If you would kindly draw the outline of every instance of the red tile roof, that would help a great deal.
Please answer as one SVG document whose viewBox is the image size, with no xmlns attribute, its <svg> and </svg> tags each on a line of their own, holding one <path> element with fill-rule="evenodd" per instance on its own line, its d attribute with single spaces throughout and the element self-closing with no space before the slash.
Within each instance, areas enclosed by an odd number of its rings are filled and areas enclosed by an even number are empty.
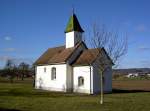
<svg viewBox="0 0 150 111">
<path fill-rule="evenodd" d="M 90 65 L 93 61 L 94 63 L 94 61 L 97 57 L 99 53 L 99 50 L 97 49 L 88 49 L 84 51 L 83 51 L 79 57 L 77 59 L 72 65 Z"/>
<path fill-rule="evenodd" d="M 86 48 L 86 45 L 82 42 L 78 43 L 75 47 L 69 48 L 65 48 L 65 46 L 56 47 L 52 48 L 49 48 L 34 64 L 34 65 L 38 65 L 51 64 L 62 63 L 66 63 L 66 62 L 68 59 L 78 47 L 82 44 L 84 44 Z M 113 63 L 110 58 L 106 52 L 104 48 L 98 49 L 94 48 L 96 49 L 87 49 L 83 51 L 83 52 L 79 54 L 75 61 L 72 63 L 70 64 L 73 65 L 88 65 L 92 64 L 97 57 L 100 53 L 101 50 L 103 50 L 108 58 L 112 63 L 113 65 Z"/>
<path fill-rule="evenodd" d="M 73 53 L 81 44 L 84 44 L 86 48 L 86 45 L 82 42 L 79 43 L 75 45 L 77 46 L 70 48 L 65 48 L 65 46 L 56 47 L 52 48 L 49 48 L 37 61 L 33 64 L 36 65 L 41 65 L 48 64 L 59 63 L 63 63 L 67 61 L 67 60 Z"/>
<path fill-rule="evenodd" d="M 74 52 L 75 48 L 75 47 L 71 48 L 67 48 L 63 50 L 59 53 L 55 54 L 48 62 L 49 63 L 59 63 L 66 62 L 66 61 L 73 52 Z"/>
<path fill-rule="evenodd" d="M 48 62 L 53 56 L 58 54 L 64 50 L 65 48 L 65 46 L 61 46 L 59 47 L 49 48 L 43 55 L 39 57 L 39 60 L 38 58 L 34 64 L 35 65 L 49 64 L 48 63 Z"/>
</svg>

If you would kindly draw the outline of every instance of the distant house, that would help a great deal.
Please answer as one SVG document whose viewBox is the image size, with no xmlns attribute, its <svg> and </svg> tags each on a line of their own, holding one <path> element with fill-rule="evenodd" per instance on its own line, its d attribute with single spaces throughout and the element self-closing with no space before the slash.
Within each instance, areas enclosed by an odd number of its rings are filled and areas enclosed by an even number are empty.
<svg viewBox="0 0 150 111">
<path fill-rule="evenodd" d="M 113 76 L 117 75 L 120 76 L 129 77 L 127 78 L 134 77 L 147 77 L 145 76 L 150 77 L 150 68 L 132 68 L 130 69 L 114 69 L 113 72 Z"/>
<path fill-rule="evenodd" d="M 147 77 L 145 76 L 150 77 L 150 74 L 146 72 L 139 72 L 135 73 L 130 73 L 125 76 L 129 78 L 132 77 Z"/>
<path fill-rule="evenodd" d="M 138 76 L 143 77 L 147 77 L 145 76 L 150 77 L 149 75 L 150 75 L 148 72 L 143 72 L 138 74 L 140 75 Z"/>
<path fill-rule="evenodd" d="M 150 77 L 150 73 L 148 73 L 147 76 Z"/>
<path fill-rule="evenodd" d="M 132 77 L 138 77 L 139 74 L 137 73 L 130 73 L 125 76 L 129 78 Z"/>
<path fill-rule="evenodd" d="M 93 94 L 100 92 L 100 79 L 99 70 L 97 66 L 96 65 L 96 61 L 97 63 L 99 57 L 102 56 L 103 58 L 106 62 L 107 66 L 104 72 L 104 91 L 107 92 L 111 92 L 112 90 L 112 62 L 110 58 L 104 48 L 101 48 L 101 53 L 102 55 L 100 55 L 97 49 L 88 49 L 86 45 L 83 41 L 82 39 L 82 35 L 84 31 L 81 27 L 75 14 L 73 13 L 69 20 L 68 24 L 65 31 L 66 39 L 66 43 L 64 46 L 60 46 L 52 48 L 49 48 L 35 63 L 36 72 L 35 77 L 35 88 L 37 89 L 41 89 L 53 91 L 74 92 Z"/>
</svg>

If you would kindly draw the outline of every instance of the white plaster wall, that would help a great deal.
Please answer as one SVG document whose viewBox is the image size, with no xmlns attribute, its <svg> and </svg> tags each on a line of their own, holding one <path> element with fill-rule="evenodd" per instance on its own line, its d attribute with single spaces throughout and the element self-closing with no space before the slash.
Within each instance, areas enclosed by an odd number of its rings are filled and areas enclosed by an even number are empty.
<svg viewBox="0 0 150 111">
<path fill-rule="evenodd" d="M 103 73 L 104 75 L 104 83 L 103 84 L 104 92 L 112 92 L 112 71 L 111 67 L 108 67 L 108 69 L 107 67 Z M 99 93 L 100 91 L 100 74 L 96 65 L 93 65 L 93 89 L 94 93 Z"/>
<path fill-rule="evenodd" d="M 75 46 L 77 42 L 82 41 L 82 33 L 80 32 L 73 31 L 71 32 L 66 33 L 66 48 L 74 47 Z"/>
<path fill-rule="evenodd" d="M 68 92 L 72 92 L 73 90 L 73 70 L 72 65 L 71 67 L 68 63 L 67 65 L 67 81 L 66 82 L 67 86 L 67 90 Z"/>
<path fill-rule="evenodd" d="M 69 59 L 68 58 L 67 65 L 67 82 L 66 80 L 67 84 L 67 91 L 71 92 L 72 90 L 73 92 L 73 67 L 70 65 L 68 64 L 70 64 L 75 61 L 73 60 L 77 60 L 76 59 L 79 55 L 81 52 L 82 51 L 86 49 L 84 45 L 82 43 L 75 51 L 74 53 L 73 51 L 73 53 Z"/>
<path fill-rule="evenodd" d="M 107 92 L 112 92 L 112 69 L 113 68 L 109 67 L 105 69 L 104 74 L 104 91 Z"/>
<path fill-rule="evenodd" d="M 96 64 L 93 64 L 93 92 L 95 93 L 99 93 L 100 91 L 100 74 L 99 76 L 98 68 Z"/>
<path fill-rule="evenodd" d="M 104 88 L 104 92 L 111 92 L 112 90 L 112 65 L 110 61 L 108 60 L 106 55 L 104 54 L 106 53 L 102 53 L 103 55 L 103 59 L 101 60 L 105 61 L 106 65 L 106 67 L 104 68 L 106 68 L 104 72 L 103 72 L 105 81 L 103 85 L 104 85 L 103 88 Z M 99 71 L 98 64 L 100 64 L 97 59 L 93 64 L 92 67 L 93 65 L 93 87 L 94 93 L 96 93 L 100 92 L 100 75 Z"/>
<path fill-rule="evenodd" d="M 74 32 L 69 32 L 67 33 L 66 34 L 66 48 L 74 47 Z"/>
<path fill-rule="evenodd" d="M 106 66 L 104 72 L 103 71 L 104 77 L 104 91 L 107 92 L 112 92 L 112 64 L 110 60 L 109 60 L 107 56 L 104 52 L 104 50 L 102 54 L 104 59 L 102 59 L 106 62 Z"/>
<path fill-rule="evenodd" d="M 90 77 L 93 78 L 91 77 L 93 75 L 91 73 L 91 76 L 90 75 L 90 69 L 91 71 L 90 66 L 79 66 L 77 67 L 73 67 L 73 72 L 74 84 L 73 88 L 74 86 L 74 92 L 87 93 L 89 94 L 92 93 L 92 83 L 91 85 L 92 82 L 90 78 Z M 81 75 L 84 79 L 84 85 L 82 86 L 78 86 L 78 77 L 80 77 Z"/>
<path fill-rule="evenodd" d="M 66 91 L 66 64 L 62 64 L 58 65 L 51 65 L 41 66 L 37 66 L 36 71 L 35 87 L 35 88 L 40 89 L 50 90 L 57 91 Z M 54 67 L 56 68 L 56 80 L 51 80 L 51 68 Z M 46 68 L 46 72 L 44 72 L 44 68 Z"/>
</svg>

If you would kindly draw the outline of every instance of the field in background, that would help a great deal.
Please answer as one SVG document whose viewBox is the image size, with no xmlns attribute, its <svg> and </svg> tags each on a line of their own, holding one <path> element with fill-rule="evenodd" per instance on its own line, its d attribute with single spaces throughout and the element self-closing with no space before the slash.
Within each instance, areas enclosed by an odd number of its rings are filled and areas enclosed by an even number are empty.
<svg viewBox="0 0 150 111">
<path fill-rule="evenodd" d="M 150 80 L 116 80 L 114 81 L 113 82 L 113 89 L 127 90 L 132 91 L 130 90 L 137 91 L 150 91 Z"/>
<path fill-rule="evenodd" d="M 113 74 L 113 80 L 118 80 L 122 81 L 127 80 L 150 80 L 150 76 L 144 76 L 130 77 L 125 77 L 128 75 L 122 74 L 117 75 L 119 74 Z"/>
<path fill-rule="evenodd" d="M 150 81 L 135 81 L 131 80 L 125 81 L 113 81 L 113 88 L 116 88 L 114 89 L 112 94 L 105 94 L 104 98 L 105 102 L 102 106 L 99 102 L 100 100 L 100 95 L 94 95 L 74 94 L 70 93 L 52 92 L 37 90 L 34 89 L 32 84 L 32 80 L 26 79 L 25 81 L 17 80 L 12 84 L 10 82 L 9 84 L 7 80 L 0 81 L 0 111 L 149 111 L 150 107 L 150 92 L 148 92 L 150 88 Z"/>
</svg>

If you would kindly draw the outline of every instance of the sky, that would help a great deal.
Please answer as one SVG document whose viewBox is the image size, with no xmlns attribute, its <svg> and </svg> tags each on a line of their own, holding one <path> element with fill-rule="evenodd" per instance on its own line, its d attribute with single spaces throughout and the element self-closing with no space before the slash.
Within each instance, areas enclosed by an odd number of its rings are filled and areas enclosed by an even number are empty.
<svg viewBox="0 0 150 111">
<path fill-rule="evenodd" d="M 150 13 L 149 15 L 150 7 L 150 0 L 0 0 L 0 68 L 4 67 L 6 60 L 11 59 L 18 61 L 23 61 L 27 62 L 31 64 L 46 50 L 51 47 L 59 46 L 65 44 L 65 36 L 64 31 L 67 24 L 69 18 L 72 12 L 72 7 L 73 7 L 81 25 L 85 32 L 85 39 L 88 34 L 93 23 L 96 21 L 97 23 L 104 24 L 109 28 L 122 33 L 126 33 L 128 38 L 128 51 L 126 55 L 122 57 L 118 68 L 150 68 Z"/>
</svg>

